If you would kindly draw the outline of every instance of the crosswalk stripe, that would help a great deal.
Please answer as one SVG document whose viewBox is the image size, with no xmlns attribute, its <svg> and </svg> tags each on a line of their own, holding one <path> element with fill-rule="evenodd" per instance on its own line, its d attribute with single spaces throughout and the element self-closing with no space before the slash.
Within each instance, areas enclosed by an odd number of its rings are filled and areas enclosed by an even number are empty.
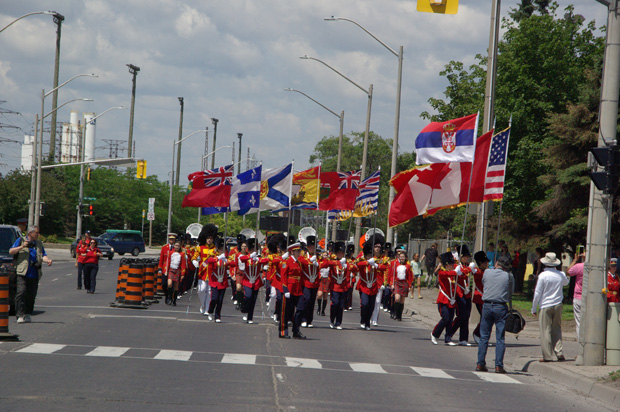
<svg viewBox="0 0 620 412">
<path fill-rule="evenodd" d="M 47 344 L 35 343 L 30 345 L 16 351 L 16 352 L 27 353 L 51 354 L 60 350 L 68 345 L 54 344 Z"/>
<path fill-rule="evenodd" d="M 160 350 L 158 354 L 153 359 L 165 360 L 188 361 L 194 352 L 188 351 L 164 350 Z"/>
<path fill-rule="evenodd" d="M 381 367 L 382 366 L 377 364 L 363 363 L 349 363 L 350 367 L 355 371 L 357 372 L 372 373 L 388 373 Z"/>
<path fill-rule="evenodd" d="M 311 359 L 287 357 L 285 358 L 287 366 L 292 367 L 306 368 L 317 369 L 322 369 L 322 365 L 318 360 Z"/>
<path fill-rule="evenodd" d="M 429 368 L 415 367 L 411 367 L 411 369 L 420 375 L 420 376 L 434 378 L 449 379 L 456 379 L 452 376 L 451 376 L 442 370 L 440 369 Z"/>
<path fill-rule="evenodd" d="M 497 383 L 503 383 L 522 384 L 517 380 L 505 375 L 480 372 L 472 372 L 481 379 L 488 382 Z"/>
<path fill-rule="evenodd" d="M 99 346 L 90 352 L 86 353 L 85 356 L 106 357 L 120 357 L 131 348 L 123 347 L 119 347 Z"/>
<path fill-rule="evenodd" d="M 223 359 L 222 357 L 221 363 L 234 364 L 246 364 L 251 365 L 256 363 L 256 355 L 236 354 L 224 354 Z"/>
</svg>

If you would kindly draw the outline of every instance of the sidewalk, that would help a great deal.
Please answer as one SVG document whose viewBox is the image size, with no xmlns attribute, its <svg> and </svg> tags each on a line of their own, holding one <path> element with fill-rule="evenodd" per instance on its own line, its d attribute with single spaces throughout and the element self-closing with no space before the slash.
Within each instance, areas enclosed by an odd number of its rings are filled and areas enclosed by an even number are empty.
<svg viewBox="0 0 620 412">
<path fill-rule="evenodd" d="M 620 366 L 576 366 L 575 361 L 579 347 L 576 338 L 574 326 L 569 324 L 563 328 L 563 339 L 564 351 L 567 361 L 544 363 L 538 362 L 542 357 L 539 338 L 539 325 L 537 319 L 525 315 L 527 323 L 525 329 L 517 335 L 506 333 L 506 342 L 505 366 L 509 373 L 513 371 L 526 372 L 540 376 L 584 395 L 589 396 L 610 404 L 620 407 L 620 383 L 603 381 L 612 372 L 620 370 Z M 417 299 L 417 289 L 414 293 L 415 298 L 408 298 L 405 302 L 405 315 L 423 327 L 428 327 L 429 333 L 440 318 L 436 303 L 438 292 L 437 288 L 429 289 L 422 287 L 422 293 L 423 299 Z M 470 321 L 470 342 L 473 343 L 472 333 L 478 321 L 479 316 L 474 304 Z M 488 353 L 487 358 L 494 359 L 494 352 L 491 348 Z M 494 330 L 490 341 L 494 341 Z"/>
</svg>

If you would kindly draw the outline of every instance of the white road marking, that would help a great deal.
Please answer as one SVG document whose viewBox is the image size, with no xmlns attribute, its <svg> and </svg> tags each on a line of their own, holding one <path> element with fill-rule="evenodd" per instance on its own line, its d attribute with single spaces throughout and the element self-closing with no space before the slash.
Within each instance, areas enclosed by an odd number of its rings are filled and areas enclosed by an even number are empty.
<svg viewBox="0 0 620 412">
<path fill-rule="evenodd" d="M 188 351 L 164 350 L 160 350 L 158 354 L 153 359 L 165 360 L 188 361 L 193 353 L 194 352 Z"/>
<path fill-rule="evenodd" d="M 141 318 L 145 319 L 164 320 L 176 320 L 178 319 L 174 317 L 152 316 L 129 315 L 106 315 L 88 314 L 87 317 L 92 319 L 97 318 Z"/>
<path fill-rule="evenodd" d="M 355 371 L 357 372 L 372 373 L 387 373 L 379 364 L 361 363 L 349 363 L 350 367 Z"/>
<path fill-rule="evenodd" d="M 72 274 L 70 273 L 65 275 L 67 277 L 72 276 Z"/>
<path fill-rule="evenodd" d="M 223 359 L 222 357 L 221 363 L 236 364 L 247 364 L 251 365 L 256 363 L 256 355 L 236 354 L 224 354 Z"/>
<path fill-rule="evenodd" d="M 306 368 L 317 369 L 322 369 L 322 364 L 318 361 L 314 359 L 297 358 L 289 357 L 285 358 L 287 366 L 292 367 Z"/>
<path fill-rule="evenodd" d="M 452 376 L 451 376 L 442 370 L 440 369 L 429 368 L 415 367 L 411 367 L 412 371 L 413 370 L 421 376 L 426 377 L 434 378 L 449 379 L 456 379 Z"/>
<path fill-rule="evenodd" d="M 125 347 L 119 347 L 99 346 L 90 352 L 84 355 L 86 356 L 105 357 L 120 357 L 131 348 Z"/>
<path fill-rule="evenodd" d="M 479 372 L 472 372 L 476 375 L 481 379 L 488 382 L 497 383 L 502 383 L 521 384 L 521 382 L 515 379 L 508 376 L 502 374 L 498 374 Z"/>
<path fill-rule="evenodd" d="M 278 373 L 277 375 L 276 373 L 276 378 L 277 378 L 279 382 L 283 383 L 285 379 L 284 378 L 282 374 Z"/>
<path fill-rule="evenodd" d="M 54 282 L 58 280 L 58 278 L 55 278 L 50 281 L 53 282 Z"/>
<path fill-rule="evenodd" d="M 16 352 L 27 353 L 51 354 L 62 349 L 68 345 L 54 344 L 47 344 L 35 343 L 30 345 L 16 351 Z"/>
</svg>

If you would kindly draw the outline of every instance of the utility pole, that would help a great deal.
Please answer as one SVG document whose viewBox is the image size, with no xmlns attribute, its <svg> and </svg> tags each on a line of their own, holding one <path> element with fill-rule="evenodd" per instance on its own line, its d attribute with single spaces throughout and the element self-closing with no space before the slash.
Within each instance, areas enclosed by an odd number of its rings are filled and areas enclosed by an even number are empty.
<svg viewBox="0 0 620 412">
<path fill-rule="evenodd" d="M 606 276 L 610 253 L 609 246 L 611 223 L 613 194 L 605 194 L 591 182 L 586 253 L 583 278 L 582 313 L 583 324 L 580 328 L 580 342 L 583 346 L 583 355 L 577 357 L 577 364 L 589 366 L 604 365 L 607 310 L 606 294 L 601 292 L 606 286 Z M 618 0 L 607 1 L 597 0 L 608 7 L 608 16 L 606 42 L 601 91 L 598 146 L 608 148 L 617 144 L 616 132 L 620 81 L 620 16 L 618 16 Z M 592 155 L 589 158 L 592 166 Z"/>
<path fill-rule="evenodd" d="M 237 136 L 239 140 L 238 163 L 238 170 L 237 174 L 240 174 L 241 163 L 242 149 L 242 139 L 243 133 L 237 133 Z"/>
<path fill-rule="evenodd" d="M 181 144 L 183 124 L 184 102 L 184 97 L 178 97 L 180 105 L 180 120 L 179 124 L 178 143 L 177 159 L 176 178 L 175 183 L 178 187 L 179 183 L 181 161 Z"/>
<path fill-rule="evenodd" d="M 132 76 L 132 96 L 130 112 L 129 136 L 128 139 L 128 157 L 131 158 L 133 153 L 132 149 L 133 147 L 133 136 L 134 114 L 135 103 L 136 85 L 136 78 L 137 74 L 140 70 L 140 67 L 136 66 L 132 64 L 127 64 L 127 67 L 129 67 L 129 71 Z"/>
<path fill-rule="evenodd" d="M 211 169 L 215 169 L 215 155 L 216 147 L 217 129 L 217 125 L 219 120 L 216 118 L 211 118 L 212 123 L 214 126 L 213 142 L 212 151 L 213 153 L 211 163 Z"/>
<path fill-rule="evenodd" d="M 50 142 L 48 158 L 50 162 L 54 161 L 55 154 L 56 130 L 57 113 L 58 93 L 59 66 L 60 54 L 61 30 L 63 20 L 64 21 L 65 17 L 58 13 L 54 13 L 53 19 L 57 26 L 56 37 L 56 47 L 55 60 L 54 77 L 52 101 L 51 129 L 50 136 Z"/>
</svg>

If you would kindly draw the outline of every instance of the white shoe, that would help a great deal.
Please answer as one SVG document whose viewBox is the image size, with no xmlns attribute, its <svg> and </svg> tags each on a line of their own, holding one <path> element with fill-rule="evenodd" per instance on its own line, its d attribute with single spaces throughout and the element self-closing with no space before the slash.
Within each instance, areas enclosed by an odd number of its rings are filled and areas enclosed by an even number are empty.
<svg viewBox="0 0 620 412">
<path fill-rule="evenodd" d="M 249 324 L 253 324 L 254 323 L 253 320 L 248 320 L 247 323 Z"/>
<path fill-rule="evenodd" d="M 369 327 L 370 326 L 366 327 L 365 328 L 366 331 L 370 331 L 372 329 Z"/>
<path fill-rule="evenodd" d="M 200 306 L 199 312 L 202 314 L 206 313 L 205 312 L 205 308 L 204 306 Z"/>
<path fill-rule="evenodd" d="M 217 323 L 221 323 L 221 319 L 216 319 L 215 322 Z"/>
<path fill-rule="evenodd" d="M 353 310 L 352 307 L 349 307 L 348 309 L 349 311 Z"/>
<path fill-rule="evenodd" d="M 211 321 L 213 320 L 213 316 L 210 314 L 205 314 L 208 316 L 208 320 Z"/>
<path fill-rule="evenodd" d="M 312 325 L 311 323 L 306 326 L 309 328 L 313 328 L 313 323 Z"/>
<path fill-rule="evenodd" d="M 203 314 L 203 316 L 209 316 L 209 313 L 206 311 L 204 311 Z"/>
<path fill-rule="evenodd" d="M 378 326 L 378 322 L 374 321 L 371 321 L 371 325 L 374 326 Z"/>
<path fill-rule="evenodd" d="M 307 322 L 302 322 L 301 325 L 301 327 L 306 328 L 307 326 Z"/>
<path fill-rule="evenodd" d="M 247 316 L 245 316 L 241 319 L 243 319 L 243 321 L 247 321 L 247 319 L 248 321 Z"/>
<path fill-rule="evenodd" d="M 386 308 L 383 309 L 384 312 L 388 312 L 388 309 Z"/>
<path fill-rule="evenodd" d="M 451 342 L 447 342 L 446 345 L 449 346 L 458 346 L 455 342 L 449 341 Z"/>
<path fill-rule="evenodd" d="M 365 329 L 365 325 L 364 324 L 360 324 L 360 328 L 363 329 Z"/>
<path fill-rule="evenodd" d="M 331 329 L 334 329 L 334 324 L 332 323 L 330 323 L 329 326 Z"/>
<path fill-rule="evenodd" d="M 234 300 L 233 303 L 235 305 L 238 303 L 237 300 Z"/>
<path fill-rule="evenodd" d="M 25 323 L 26 323 L 26 321 L 24 317 L 19 317 L 18 319 L 17 317 L 17 322 L 18 324 Z"/>
<path fill-rule="evenodd" d="M 431 340 L 434 345 L 437 345 L 438 343 L 437 339 L 431 332 Z"/>
<path fill-rule="evenodd" d="M 461 346 L 471 347 L 473 345 L 466 341 L 460 341 L 459 344 Z"/>
<path fill-rule="evenodd" d="M 342 326 L 339 325 L 335 328 L 338 330 L 342 330 L 343 329 Z"/>
<path fill-rule="evenodd" d="M 344 311 L 345 312 L 347 312 L 349 310 L 345 308 Z"/>
<path fill-rule="evenodd" d="M 31 321 L 31 315 L 27 314 L 24 319 L 26 323 L 30 323 Z"/>
</svg>

